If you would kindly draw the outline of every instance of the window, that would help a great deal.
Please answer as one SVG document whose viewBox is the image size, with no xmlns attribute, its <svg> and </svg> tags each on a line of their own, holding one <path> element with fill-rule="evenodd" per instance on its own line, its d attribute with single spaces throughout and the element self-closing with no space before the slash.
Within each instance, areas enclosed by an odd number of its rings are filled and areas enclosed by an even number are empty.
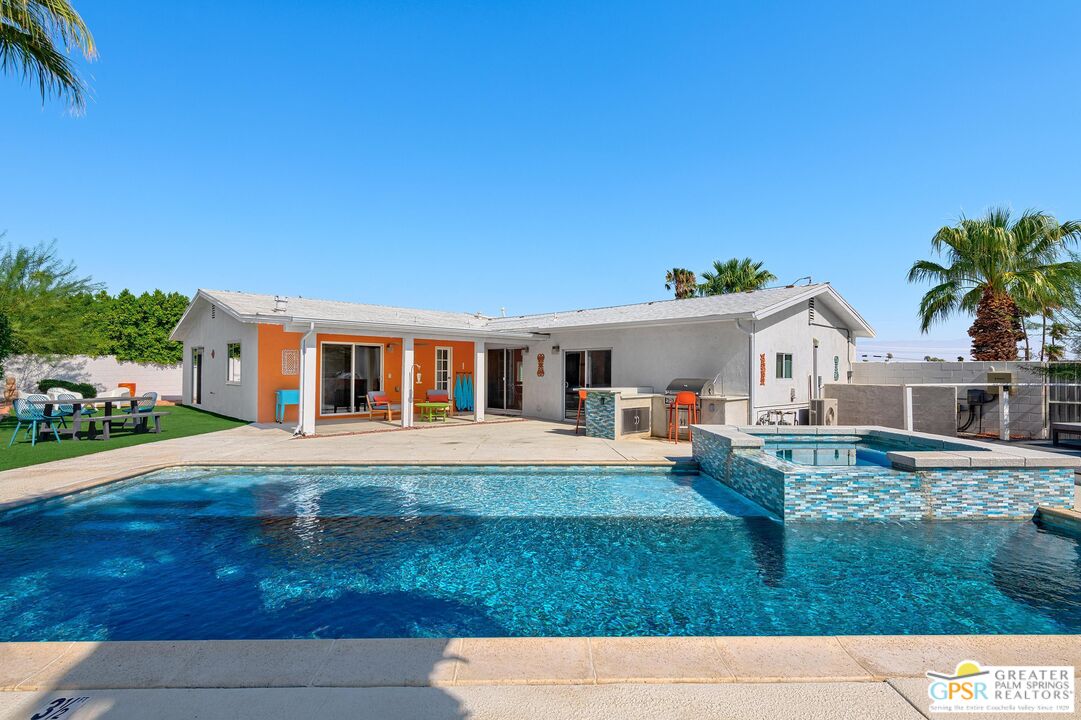
<svg viewBox="0 0 1081 720">
<path fill-rule="evenodd" d="M 227 346 L 227 383 L 238 384 L 241 382 L 241 343 L 229 343 Z"/>
<path fill-rule="evenodd" d="M 435 350 L 435 390 L 449 391 L 451 382 L 451 348 L 447 347 L 437 347 Z"/>
<path fill-rule="evenodd" d="M 792 368 L 793 358 L 792 354 L 784 353 L 777 353 L 776 358 L 776 378 L 781 379 L 792 379 Z"/>
</svg>

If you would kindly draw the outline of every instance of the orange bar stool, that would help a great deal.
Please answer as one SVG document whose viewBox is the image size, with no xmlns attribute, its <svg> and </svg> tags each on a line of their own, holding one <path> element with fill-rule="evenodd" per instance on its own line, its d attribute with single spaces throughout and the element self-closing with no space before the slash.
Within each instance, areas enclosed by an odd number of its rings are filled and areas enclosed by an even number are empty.
<svg viewBox="0 0 1081 720">
<path fill-rule="evenodd" d="M 677 393 L 668 410 L 668 438 L 678 444 L 679 432 L 684 426 L 680 425 L 680 410 L 685 408 L 687 421 L 688 439 L 692 439 L 691 425 L 698 422 L 697 403 L 697 396 L 694 392 L 682 391 Z"/>
<path fill-rule="evenodd" d="M 578 392 L 578 404 L 576 418 L 576 425 L 575 432 L 577 436 L 580 425 L 584 425 L 584 408 L 587 395 L 587 391 L 580 389 Z"/>
</svg>

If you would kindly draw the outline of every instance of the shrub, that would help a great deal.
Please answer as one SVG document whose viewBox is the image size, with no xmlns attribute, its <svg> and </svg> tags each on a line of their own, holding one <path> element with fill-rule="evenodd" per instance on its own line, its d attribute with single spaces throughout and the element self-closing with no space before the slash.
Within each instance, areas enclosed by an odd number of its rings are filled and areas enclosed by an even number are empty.
<svg viewBox="0 0 1081 720">
<path fill-rule="evenodd" d="M 40 392 L 44 393 L 53 388 L 60 388 L 76 392 L 86 398 L 97 396 L 97 390 L 94 385 L 87 383 L 74 382 L 56 379 L 45 378 L 38 383 L 38 388 Z"/>
</svg>

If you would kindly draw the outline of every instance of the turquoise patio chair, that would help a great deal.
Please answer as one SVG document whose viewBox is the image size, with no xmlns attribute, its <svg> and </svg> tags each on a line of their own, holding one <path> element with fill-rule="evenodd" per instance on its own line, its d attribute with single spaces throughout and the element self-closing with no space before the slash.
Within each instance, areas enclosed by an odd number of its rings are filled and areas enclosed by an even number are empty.
<svg viewBox="0 0 1081 720">
<path fill-rule="evenodd" d="M 13 403 L 17 424 L 7 447 L 11 446 L 20 429 L 26 424 L 31 435 L 31 442 L 34 447 L 38 436 L 38 424 L 45 424 L 51 429 L 57 442 L 61 442 L 55 424 L 57 418 L 53 416 L 44 414 L 44 402 L 49 402 L 49 397 L 42 395 L 32 395 L 26 398 L 16 398 Z"/>
<path fill-rule="evenodd" d="M 158 393 L 154 392 L 147 392 L 136 398 L 134 403 L 125 411 L 132 415 L 138 415 L 144 413 L 149 413 L 154 411 L 158 397 Z"/>
</svg>

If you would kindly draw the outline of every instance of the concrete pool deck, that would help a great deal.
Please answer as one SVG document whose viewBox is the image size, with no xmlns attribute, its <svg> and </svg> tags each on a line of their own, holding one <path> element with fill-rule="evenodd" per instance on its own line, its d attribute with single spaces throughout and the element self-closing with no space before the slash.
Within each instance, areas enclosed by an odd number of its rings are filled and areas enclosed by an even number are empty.
<svg viewBox="0 0 1081 720">
<path fill-rule="evenodd" d="M 305 640 L 0 644 L 0 717 L 25 717 L 55 697 L 88 696 L 102 709 L 98 715 L 91 704 L 75 717 L 192 717 L 200 703 L 242 703 L 237 711 L 214 713 L 215 717 L 299 717 L 298 709 L 346 702 L 390 703 L 384 715 L 372 707 L 347 717 L 702 717 L 881 717 L 920 718 L 927 709 L 925 671 L 952 669 L 963 658 L 985 664 L 1072 665 L 1081 670 L 1081 644 L 1075 636 L 843 636 L 835 637 L 504 638 L 368 640 Z M 158 703 L 163 711 L 139 716 Z M 411 713 L 402 704 L 419 703 Z"/>
<path fill-rule="evenodd" d="M 72 643 L 0 643 L 0 718 L 29 718 L 57 697 L 89 696 L 87 704 L 70 715 L 74 720 L 213 717 L 248 718 L 346 717 L 475 718 L 795 718 L 927 718 L 926 670 L 948 671 L 964 658 L 987 664 L 1081 665 L 1081 639 L 1077 636 L 935 636 L 631 638 L 527 638 L 424 640 L 290 640 Z M 571 425 L 530 420 L 294 440 L 286 430 L 253 426 L 122 449 L 0 473 L 0 506 L 70 492 L 159 468 L 181 464 L 352 464 L 379 463 L 556 463 L 665 464 L 690 459 L 690 444 L 658 441 L 612 441 L 575 436 Z"/>
</svg>

